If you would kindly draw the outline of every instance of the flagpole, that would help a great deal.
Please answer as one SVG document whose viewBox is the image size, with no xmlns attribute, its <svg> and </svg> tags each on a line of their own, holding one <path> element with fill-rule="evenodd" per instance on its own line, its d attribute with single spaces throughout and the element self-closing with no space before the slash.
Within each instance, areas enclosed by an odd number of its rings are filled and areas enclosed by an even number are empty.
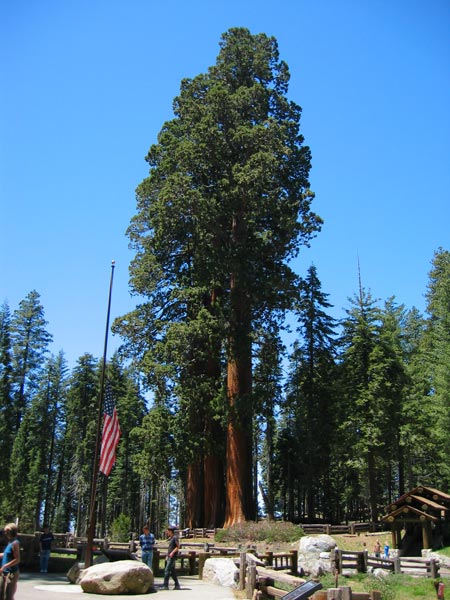
<svg viewBox="0 0 450 600">
<path fill-rule="evenodd" d="M 106 322 L 103 357 L 101 373 L 100 389 L 98 405 L 97 428 L 93 467 L 93 474 L 91 484 L 89 518 L 87 534 L 87 542 L 85 556 L 85 567 L 88 568 L 92 563 L 92 549 L 95 531 L 96 521 L 95 509 L 97 488 L 97 483 L 99 472 L 99 460 L 103 411 L 106 370 L 107 347 L 109 328 L 110 313 L 115 261 L 113 260 L 111 264 L 111 271 Z"/>
</svg>

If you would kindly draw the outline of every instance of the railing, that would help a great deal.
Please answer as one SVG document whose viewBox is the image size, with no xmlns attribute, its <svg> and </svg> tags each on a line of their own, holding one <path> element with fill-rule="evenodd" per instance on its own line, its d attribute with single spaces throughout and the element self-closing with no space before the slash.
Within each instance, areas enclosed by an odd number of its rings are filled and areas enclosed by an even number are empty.
<svg viewBox="0 0 450 600">
<path fill-rule="evenodd" d="M 276 553 L 269 551 L 262 555 L 258 555 L 258 559 L 264 562 L 266 566 L 272 569 L 277 570 L 288 570 L 294 575 L 298 575 L 298 551 L 294 550 L 289 552 L 283 553 Z"/>
<path fill-rule="evenodd" d="M 374 522 L 358 523 L 352 523 L 340 525 L 324 524 L 313 524 L 301 523 L 300 525 L 305 533 L 306 534 L 313 534 L 324 533 L 329 535 L 336 534 L 349 534 L 354 535 L 358 533 L 365 532 L 373 533 L 384 529 L 384 524 Z"/>
<path fill-rule="evenodd" d="M 245 580 L 240 579 L 239 586 L 241 590 L 245 590 L 247 599 L 259 600 L 263 598 L 284 598 L 291 600 L 306 598 L 310 597 L 308 590 L 302 594 L 302 589 L 313 583 L 303 579 L 250 564 L 245 571 Z M 317 591 L 313 593 L 311 600 L 381 600 L 381 592 L 374 590 L 368 593 L 358 592 L 353 592 L 350 586 L 346 586 Z M 286 587 L 294 588 L 290 591 L 286 591 L 275 585 L 277 584 Z M 319 587 L 312 585 L 312 588 Z"/>
<path fill-rule="evenodd" d="M 400 573 L 433 578 L 439 577 L 440 565 L 439 560 L 432 558 L 410 557 L 398 557 L 388 558 L 376 557 L 368 554 L 367 551 L 356 552 L 345 551 L 338 549 L 335 552 L 335 564 L 337 572 L 341 575 L 344 569 L 352 569 L 362 573 L 367 572 L 368 568 L 388 570 L 396 574 Z"/>
</svg>

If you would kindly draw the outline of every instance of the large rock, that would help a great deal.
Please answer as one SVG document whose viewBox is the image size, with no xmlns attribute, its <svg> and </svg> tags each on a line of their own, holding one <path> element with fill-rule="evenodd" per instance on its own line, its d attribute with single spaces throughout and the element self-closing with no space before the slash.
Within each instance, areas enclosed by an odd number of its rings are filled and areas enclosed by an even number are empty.
<svg viewBox="0 0 450 600">
<path fill-rule="evenodd" d="M 80 562 L 75 562 L 69 570 L 66 575 L 70 583 L 79 584 L 79 582 L 85 569 L 85 565 L 83 562 L 79 563 Z M 106 556 L 102 554 L 102 555 L 95 557 L 93 565 L 105 563 L 110 561 Z"/>
<path fill-rule="evenodd" d="M 84 592 L 98 594 L 118 595 L 119 594 L 147 594 L 153 586 L 154 581 L 154 577 L 151 569 L 144 563 L 132 560 L 124 560 L 94 565 L 84 570 L 80 579 L 79 583 Z"/>
<path fill-rule="evenodd" d="M 326 573 L 332 572 L 334 555 L 333 554 L 336 544 L 335 540 L 330 536 L 325 534 L 321 534 L 316 536 L 305 536 L 300 539 L 299 547 L 298 562 L 299 572 L 314 576 L 320 576 Z"/>
<path fill-rule="evenodd" d="M 237 589 L 239 580 L 239 570 L 232 559 L 226 558 L 210 558 L 205 561 L 203 572 L 203 579 L 212 583 L 226 587 Z"/>
</svg>

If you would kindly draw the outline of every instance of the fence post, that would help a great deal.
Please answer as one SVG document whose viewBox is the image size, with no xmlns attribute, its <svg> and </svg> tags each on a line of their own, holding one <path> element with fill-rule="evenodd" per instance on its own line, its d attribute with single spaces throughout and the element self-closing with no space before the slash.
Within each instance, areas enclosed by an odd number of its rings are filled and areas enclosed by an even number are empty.
<svg viewBox="0 0 450 600">
<path fill-rule="evenodd" d="M 252 599 L 254 595 L 254 591 L 256 587 L 256 565 L 254 564 L 250 564 L 248 568 L 248 573 L 246 585 L 246 596 L 248 599 Z"/>
<path fill-rule="evenodd" d="M 430 562 L 430 577 L 434 579 L 436 579 L 438 576 L 438 567 L 435 559 L 431 557 Z"/>
<path fill-rule="evenodd" d="M 204 552 L 199 554 L 199 579 L 202 579 L 203 577 L 203 571 L 205 562 L 209 555 L 208 553 L 204 553 Z"/>
<path fill-rule="evenodd" d="M 196 552 L 194 551 L 190 551 L 189 554 L 189 575 L 193 575 L 195 574 L 196 558 Z"/>
<path fill-rule="evenodd" d="M 396 556 L 394 560 L 394 573 L 396 574 L 400 574 L 401 572 L 401 564 L 400 557 Z"/>
<path fill-rule="evenodd" d="M 298 575 L 298 551 L 293 549 L 290 553 L 291 571 L 293 575 Z"/>
<path fill-rule="evenodd" d="M 336 548 L 335 551 L 335 559 L 336 569 L 337 573 L 342 574 L 342 552 L 340 549 Z"/>
<path fill-rule="evenodd" d="M 159 549 L 154 549 L 153 553 L 152 562 L 152 568 L 154 575 L 155 576 L 159 576 L 160 553 Z"/>
<path fill-rule="evenodd" d="M 340 588 L 342 592 L 342 600 L 351 600 L 352 598 L 352 590 L 350 586 L 343 586 Z"/>
<path fill-rule="evenodd" d="M 246 552 L 241 550 L 240 555 L 240 559 L 239 580 L 239 587 L 240 591 L 245 589 L 245 585 L 246 565 L 247 567 L 246 558 Z"/>
<path fill-rule="evenodd" d="M 342 588 L 329 588 L 327 591 L 327 600 L 343 600 L 342 592 Z"/>
</svg>

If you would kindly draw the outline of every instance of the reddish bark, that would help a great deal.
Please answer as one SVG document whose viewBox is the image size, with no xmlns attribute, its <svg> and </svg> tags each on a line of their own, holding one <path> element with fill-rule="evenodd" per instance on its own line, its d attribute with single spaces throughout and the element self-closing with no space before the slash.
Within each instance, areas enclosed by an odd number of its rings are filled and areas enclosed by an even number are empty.
<svg viewBox="0 0 450 600">
<path fill-rule="evenodd" d="M 219 456 L 211 454 L 204 458 L 204 488 L 205 492 L 204 497 L 204 526 L 213 528 L 223 526 L 223 520 L 224 493 L 223 470 L 223 466 Z"/>
<path fill-rule="evenodd" d="M 203 484 L 202 459 L 200 456 L 198 460 L 188 465 L 187 471 L 186 490 L 186 525 L 190 528 L 203 527 Z"/>
<path fill-rule="evenodd" d="M 252 389 L 251 350 L 250 335 L 239 336 L 240 344 L 234 343 L 235 351 L 239 345 L 238 352 L 234 352 L 235 356 L 228 361 L 227 378 L 228 414 L 226 465 L 226 504 L 225 527 L 255 518 L 253 498 L 252 473 L 252 422 L 253 416 L 251 394 Z M 244 331 L 248 331 L 246 327 Z"/>
<path fill-rule="evenodd" d="M 226 502 L 225 527 L 254 518 L 252 458 L 252 421 L 253 417 L 252 400 L 251 312 L 250 300 L 246 292 L 248 284 L 245 262 L 247 258 L 246 246 L 247 240 L 246 207 L 245 198 L 233 218 L 232 227 L 232 240 L 239 257 L 235 264 L 230 277 L 230 329 L 228 349 L 227 384 L 228 415 L 226 465 Z"/>
</svg>

